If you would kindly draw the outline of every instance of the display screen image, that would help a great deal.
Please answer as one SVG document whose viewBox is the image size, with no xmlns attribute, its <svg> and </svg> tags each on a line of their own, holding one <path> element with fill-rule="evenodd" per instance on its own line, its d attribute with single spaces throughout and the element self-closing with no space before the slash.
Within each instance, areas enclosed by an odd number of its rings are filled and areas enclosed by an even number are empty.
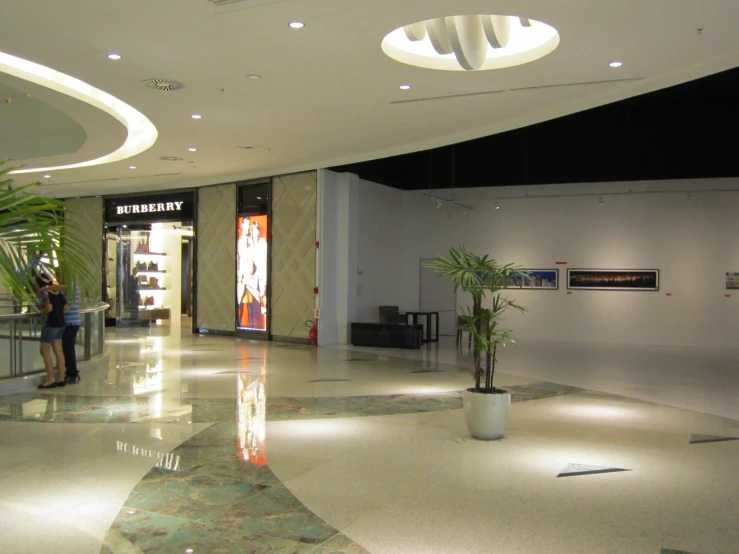
<svg viewBox="0 0 739 554">
<path fill-rule="evenodd" d="M 262 331 L 267 331 L 268 312 L 269 308 L 267 300 L 268 262 L 268 215 L 255 215 L 251 216 L 239 216 L 237 222 L 237 282 L 236 299 L 237 329 L 243 330 Z"/>
<path fill-rule="evenodd" d="M 725 286 L 726 290 L 739 290 L 739 273 L 735 272 L 726 272 L 726 282 Z"/>
</svg>

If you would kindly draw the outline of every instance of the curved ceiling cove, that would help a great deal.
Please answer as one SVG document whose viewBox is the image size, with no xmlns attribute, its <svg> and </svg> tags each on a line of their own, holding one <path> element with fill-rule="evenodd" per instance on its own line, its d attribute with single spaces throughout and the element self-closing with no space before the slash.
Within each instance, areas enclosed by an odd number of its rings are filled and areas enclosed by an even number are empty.
<svg viewBox="0 0 739 554">
<path fill-rule="evenodd" d="M 134 108 L 109 94 L 75 78 L 55 70 L 30 61 L 0 52 L 0 71 L 21 79 L 26 80 L 79 100 L 99 109 L 115 118 L 126 127 L 128 135 L 125 141 L 117 150 L 98 158 L 77 163 L 52 167 L 41 167 L 18 170 L 11 172 L 14 174 L 29 173 L 86 167 L 119 161 L 136 155 L 150 148 L 156 142 L 158 135 L 157 129 L 146 116 Z"/>
<path fill-rule="evenodd" d="M 382 42 L 382 49 L 388 56 L 402 63 L 430 69 L 453 71 L 470 71 L 498 69 L 526 64 L 541 58 L 555 50 L 559 44 L 559 34 L 553 27 L 545 23 L 522 17 L 505 15 L 460 15 L 427 20 L 404 26 L 388 34 Z"/>
</svg>

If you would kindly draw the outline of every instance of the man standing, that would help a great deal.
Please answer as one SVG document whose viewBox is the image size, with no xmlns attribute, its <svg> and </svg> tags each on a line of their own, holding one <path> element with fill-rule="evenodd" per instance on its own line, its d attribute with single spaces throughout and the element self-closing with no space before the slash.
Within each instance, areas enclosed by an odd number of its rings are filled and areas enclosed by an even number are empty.
<svg viewBox="0 0 739 554">
<path fill-rule="evenodd" d="M 81 323 L 80 306 L 81 302 L 80 287 L 74 284 L 74 299 L 70 306 L 70 310 L 65 313 L 65 328 L 62 340 L 62 344 L 66 367 L 66 382 L 70 384 L 78 383 L 81 380 L 77 366 L 76 353 L 76 339 Z"/>
</svg>

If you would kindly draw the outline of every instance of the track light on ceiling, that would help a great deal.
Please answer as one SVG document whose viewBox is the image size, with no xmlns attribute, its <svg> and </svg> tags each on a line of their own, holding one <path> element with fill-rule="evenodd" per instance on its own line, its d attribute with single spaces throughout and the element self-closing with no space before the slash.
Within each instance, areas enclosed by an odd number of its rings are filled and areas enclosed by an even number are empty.
<svg viewBox="0 0 739 554">
<path fill-rule="evenodd" d="M 437 200 L 437 204 L 436 206 L 437 208 L 441 208 L 442 207 L 442 203 L 441 200 Z"/>
<path fill-rule="evenodd" d="M 602 195 L 600 198 L 599 196 L 599 203 L 598 201 L 599 206 L 603 206 L 604 202 Z"/>
<path fill-rule="evenodd" d="M 496 201 L 494 205 L 494 209 L 498 210 L 499 208 L 500 210 L 500 206 L 498 202 Z"/>
</svg>

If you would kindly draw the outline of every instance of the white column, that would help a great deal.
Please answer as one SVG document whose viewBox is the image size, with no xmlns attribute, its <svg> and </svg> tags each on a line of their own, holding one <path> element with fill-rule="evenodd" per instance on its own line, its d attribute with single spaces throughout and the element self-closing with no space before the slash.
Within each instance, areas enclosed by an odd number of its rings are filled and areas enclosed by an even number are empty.
<svg viewBox="0 0 739 554">
<path fill-rule="evenodd" d="M 340 174 L 326 170 L 319 170 L 318 179 L 318 215 L 317 238 L 320 244 L 317 258 L 319 295 L 317 304 L 321 315 L 319 322 L 319 345 L 344 344 L 349 343 L 349 326 L 356 316 L 357 261 L 358 257 L 358 176 L 351 174 Z"/>
</svg>

